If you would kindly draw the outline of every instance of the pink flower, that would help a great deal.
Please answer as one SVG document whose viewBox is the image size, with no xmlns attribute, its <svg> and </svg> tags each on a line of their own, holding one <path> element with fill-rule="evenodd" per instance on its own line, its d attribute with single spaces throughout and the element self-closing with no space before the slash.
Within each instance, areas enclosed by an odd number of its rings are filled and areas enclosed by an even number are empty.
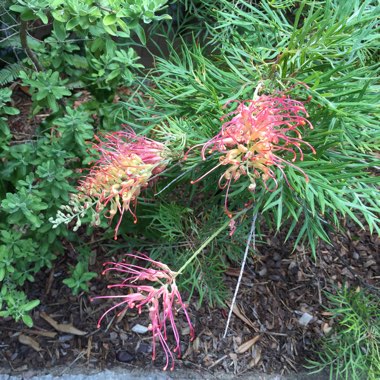
<svg viewBox="0 0 380 380">
<path fill-rule="evenodd" d="M 123 261 L 122 263 L 108 262 L 103 265 L 107 266 L 103 273 L 114 271 L 127 277 L 121 283 L 107 286 L 110 288 L 125 288 L 129 289 L 126 295 L 100 296 L 91 299 L 119 299 L 120 301 L 106 311 L 100 318 L 98 322 L 98 329 L 105 316 L 113 310 L 122 307 L 118 315 L 123 314 L 127 308 L 136 308 L 140 314 L 143 308 L 147 307 L 151 322 L 149 329 L 152 331 L 153 361 L 156 357 L 156 341 L 159 341 L 164 351 L 166 359 L 165 371 L 171 362 L 171 370 L 174 370 L 174 357 L 167 341 L 167 324 L 170 323 L 176 344 L 174 351 L 180 357 L 181 353 L 179 332 L 175 322 L 175 317 L 182 308 L 190 328 L 190 337 L 193 341 L 195 334 L 191 321 L 187 311 L 187 307 L 182 300 L 180 293 L 175 282 L 176 273 L 171 271 L 168 266 L 160 262 L 152 260 L 146 255 L 140 253 L 126 255 L 132 259 L 142 260 L 150 263 L 152 267 L 146 268 Z M 152 285 L 144 284 L 150 281 Z M 143 284 L 137 284 L 142 281 Z"/>
<path fill-rule="evenodd" d="M 94 146 L 101 156 L 94 165 L 87 176 L 80 182 L 78 198 L 82 197 L 89 203 L 88 197 L 92 200 L 96 200 L 96 212 L 101 212 L 104 208 L 110 204 L 108 217 L 111 221 L 115 215 L 119 212 L 120 216 L 115 229 L 115 239 L 117 239 L 117 233 L 125 211 L 129 211 L 133 217 L 136 224 L 137 220 L 135 210 L 136 208 L 137 198 L 142 190 L 148 186 L 152 177 L 165 169 L 166 163 L 167 151 L 164 145 L 160 143 L 142 136 L 138 136 L 131 130 L 110 133 L 104 136 L 104 140 Z"/>
<path fill-rule="evenodd" d="M 231 120 L 225 122 L 217 135 L 202 145 L 201 155 L 204 161 L 207 154 L 218 152 L 223 154 L 219 157 L 219 164 L 192 183 L 199 181 L 216 169 L 222 166 L 228 166 L 219 180 L 219 187 L 223 189 L 227 188 L 225 208 L 227 215 L 232 216 L 227 207 L 228 194 L 231 183 L 236 181 L 242 176 L 247 176 L 250 180 L 249 190 L 254 192 L 256 185 L 256 180 L 262 178 L 265 187 L 269 190 L 267 183 L 269 179 L 273 180 L 276 188 L 278 186 L 276 176 L 273 168 L 277 167 L 282 173 L 286 182 L 290 186 L 284 170 L 285 165 L 291 166 L 302 173 L 308 182 L 308 177 L 300 168 L 292 163 L 298 158 L 303 161 L 302 143 L 307 146 L 315 153 L 314 148 L 308 143 L 303 140 L 299 128 L 307 125 L 312 129 L 311 123 L 306 119 L 308 115 L 303 103 L 284 96 L 274 97 L 263 95 L 254 100 L 242 101 L 235 110 L 222 117 L 222 120 L 232 116 Z M 291 161 L 285 160 L 278 153 L 292 153 Z"/>
</svg>

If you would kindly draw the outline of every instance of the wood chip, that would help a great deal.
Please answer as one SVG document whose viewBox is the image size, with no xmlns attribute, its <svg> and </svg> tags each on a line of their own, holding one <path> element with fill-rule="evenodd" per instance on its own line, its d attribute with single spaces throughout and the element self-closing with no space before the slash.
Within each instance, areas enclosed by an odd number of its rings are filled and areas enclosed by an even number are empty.
<svg viewBox="0 0 380 380">
<path fill-rule="evenodd" d="M 54 338 L 57 336 L 57 333 L 52 331 L 42 330 L 35 330 L 29 329 L 24 332 L 27 332 L 29 334 L 43 336 L 43 337 Z"/>
<path fill-rule="evenodd" d="M 40 352 L 41 350 L 41 348 L 38 342 L 32 338 L 26 335 L 22 334 L 20 334 L 18 338 L 18 341 L 22 344 L 26 345 L 34 349 L 35 351 Z"/>
<path fill-rule="evenodd" d="M 47 314 L 43 312 L 41 312 L 40 316 L 47 322 L 56 330 L 60 332 L 76 335 L 81 336 L 86 335 L 87 333 L 76 328 L 71 324 L 62 324 L 58 323 L 52 318 Z"/>
<path fill-rule="evenodd" d="M 258 335 L 253 338 L 245 342 L 237 348 L 236 353 L 240 354 L 244 353 L 250 349 L 261 337 L 261 335 Z"/>
<path fill-rule="evenodd" d="M 369 268 L 368 267 L 376 265 L 376 261 L 374 260 L 370 260 L 368 261 L 364 264 L 364 265 L 365 268 Z"/>
</svg>

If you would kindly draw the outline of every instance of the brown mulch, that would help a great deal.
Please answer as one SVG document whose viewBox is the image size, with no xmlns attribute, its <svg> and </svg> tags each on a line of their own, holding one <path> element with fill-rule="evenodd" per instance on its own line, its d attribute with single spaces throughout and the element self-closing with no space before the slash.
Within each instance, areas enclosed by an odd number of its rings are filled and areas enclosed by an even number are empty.
<svg viewBox="0 0 380 380">
<path fill-rule="evenodd" d="M 267 372 L 288 373 L 300 370 L 308 357 L 313 358 L 313 350 L 318 348 L 318 340 L 331 330 L 334 322 L 329 319 L 324 291 L 345 284 L 362 287 L 379 286 L 380 260 L 379 256 L 380 238 L 349 225 L 345 233 L 333 237 L 333 246 L 321 243 L 318 248 L 318 258 L 314 261 L 309 250 L 299 245 L 293 253 L 290 243 L 284 245 L 280 237 L 267 238 L 267 244 L 258 247 L 255 256 L 250 257 L 243 279 L 227 337 L 222 339 L 229 307 L 212 309 L 206 304 L 197 310 L 195 298 L 189 308 L 196 331 L 196 339 L 190 343 L 185 321 L 178 317 L 179 329 L 182 333 L 182 359 L 176 361 L 176 368 L 205 369 L 210 372 L 223 369 L 228 373 L 240 375 L 251 369 Z M 131 329 L 137 324 L 148 327 L 149 321 L 146 311 L 139 315 L 133 310 L 119 320 L 113 314 L 106 318 L 101 328 L 96 330 L 97 321 L 104 310 L 112 305 L 112 301 L 90 302 L 88 295 L 72 296 L 67 288 L 61 285 L 66 276 L 67 264 L 70 254 L 56 262 L 55 267 L 40 274 L 35 283 L 27 285 L 30 298 L 41 298 L 41 304 L 33 313 L 34 327 L 30 329 L 11 320 L 0 320 L 0 367 L 11 373 L 41 369 L 48 370 L 59 365 L 74 367 L 80 365 L 92 369 L 111 368 L 117 364 L 135 368 L 164 367 L 163 354 L 159 348 L 157 361 L 151 363 L 151 339 L 149 334 L 135 334 Z M 91 295 L 107 294 L 105 279 L 101 276 L 91 283 Z M 240 268 L 230 268 L 225 275 L 225 281 L 233 293 Z M 90 269 L 100 272 L 100 266 Z"/>
<path fill-rule="evenodd" d="M 41 114 L 33 116 L 31 116 L 31 112 L 32 102 L 30 95 L 28 95 L 27 89 L 17 84 L 13 88 L 12 102 L 12 106 L 16 108 L 20 111 L 19 114 L 8 117 L 8 124 L 13 136 L 13 143 L 21 143 L 28 142 L 34 138 L 36 133 L 37 128 L 41 123 L 48 115 Z"/>
</svg>

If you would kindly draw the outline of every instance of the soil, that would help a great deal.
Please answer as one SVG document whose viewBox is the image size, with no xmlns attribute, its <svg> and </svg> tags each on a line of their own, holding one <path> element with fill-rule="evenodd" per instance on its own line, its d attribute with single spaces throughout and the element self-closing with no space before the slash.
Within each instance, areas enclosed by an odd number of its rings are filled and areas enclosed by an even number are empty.
<svg viewBox="0 0 380 380">
<path fill-rule="evenodd" d="M 195 296 L 188 309 L 196 330 L 196 339 L 190 343 L 185 320 L 178 316 L 178 325 L 181 333 L 182 357 L 175 362 L 177 370 L 205 371 L 210 374 L 222 372 L 227 374 L 247 376 L 252 372 L 287 374 L 302 371 L 308 359 L 316 358 L 320 338 L 329 332 L 335 323 L 330 317 L 324 292 L 345 285 L 360 287 L 379 287 L 380 283 L 380 238 L 360 229 L 356 226 L 347 223 L 343 232 L 331 237 L 333 244 L 320 243 L 317 250 L 317 257 L 313 259 L 310 250 L 299 244 L 293 252 L 293 241 L 284 242 L 284 236 L 267 231 L 267 243 L 257 247 L 257 251 L 248 261 L 227 336 L 223 338 L 229 307 L 229 298 L 224 307 L 212 308 L 205 303 L 200 308 L 196 308 L 197 301 Z M 136 333 L 131 330 L 138 324 L 145 327 L 149 325 L 149 319 L 146 311 L 139 315 L 133 310 L 120 318 L 109 314 L 100 328 L 96 328 L 97 322 L 102 313 L 112 305 L 112 300 L 91 302 L 87 294 L 73 296 L 68 288 L 62 285 L 62 280 L 67 277 L 68 264 L 75 256 L 75 248 L 67 245 L 66 253 L 56 261 L 54 267 L 41 272 L 34 283 L 26 284 L 26 291 L 30 299 L 41 299 L 41 305 L 32 313 L 34 327 L 30 329 L 10 319 L 1 319 L 0 324 L 0 372 L 16 374 L 38 371 L 53 372 L 55 368 L 84 368 L 88 371 L 124 366 L 129 369 L 141 368 L 154 370 L 164 367 L 164 354 L 160 350 L 154 363 L 151 359 L 151 339 L 149 333 Z M 107 279 L 100 276 L 91 282 L 90 295 L 107 295 Z M 233 294 L 240 269 L 231 267 L 225 272 L 225 282 Z M 101 273 L 101 265 L 94 263 L 90 270 Z M 11 126 L 23 125 L 22 120 L 11 119 Z M 32 131 L 18 130 L 20 136 L 31 135 Z M 28 107 L 30 100 L 25 94 L 24 107 Z M 97 257 L 103 256 L 102 247 L 98 247 Z M 20 108 L 21 103 L 15 105 Z"/>
</svg>

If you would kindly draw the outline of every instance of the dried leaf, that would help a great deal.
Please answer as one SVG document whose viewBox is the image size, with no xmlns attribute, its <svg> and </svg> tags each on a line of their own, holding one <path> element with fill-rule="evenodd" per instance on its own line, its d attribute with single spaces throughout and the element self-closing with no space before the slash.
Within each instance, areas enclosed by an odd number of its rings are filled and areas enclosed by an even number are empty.
<svg viewBox="0 0 380 380">
<path fill-rule="evenodd" d="M 55 338 L 57 334 L 56 332 L 43 330 L 35 330 L 29 329 L 25 331 L 29 334 L 37 335 L 50 338 Z"/>
<path fill-rule="evenodd" d="M 237 373 L 238 365 L 237 355 L 234 353 L 230 353 L 229 356 L 233 363 L 234 367 L 234 374 L 236 374 Z"/>
<path fill-rule="evenodd" d="M 227 355 L 225 355 L 223 356 L 211 364 L 208 368 L 209 369 L 213 368 L 214 367 L 223 361 L 229 356 Z"/>
<path fill-rule="evenodd" d="M 237 348 L 236 353 L 240 354 L 244 353 L 250 349 L 261 337 L 261 335 L 258 335 L 253 338 L 247 341 L 241 345 Z"/>
<path fill-rule="evenodd" d="M 323 333 L 327 335 L 332 329 L 332 328 L 328 323 L 324 323 L 322 326 L 322 329 Z"/>
<path fill-rule="evenodd" d="M 252 351 L 252 358 L 249 362 L 248 364 L 248 368 L 250 369 L 256 366 L 260 362 L 261 358 L 261 349 L 258 347 L 254 347 Z"/>
<path fill-rule="evenodd" d="M 18 338 L 18 341 L 22 344 L 26 345 L 34 349 L 35 351 L 40 352 L 41 350 L 41 348 L 38 342 L 32 338 L 26 335 L 22 334 L 20 334 Z"/>
<path fill-rule="evenodd" d="M 249 326 L 254 329 L 255 329 L 255 324 L 250 320 L 241 312 L 236 304 L 235 304 L 233 308 L 233 313 L 240 319 Z M 231 304 L 228 302 L 226 302 L 227 306 L 230 307 L 231 307 Z"/>
<path fill-rule="evenodd" d="M 76 335 L 81 336 L 86 335 L 87 333 L 76 328 L 71 324 L 62 324 L 58 323 L 46 313 L 43 312 L 39 315 L 47 322 L 56 330 L 60 332 Z"/>
<path fill-rule="evenodd" d="M 193 342 L 192 344 L 193 348 L 193 350 L 195 353 L 199 353 L 200 351 L 200 340 L 198 336 Z"/>
<path fill-rule="evenodd" d="M 233 277 L 239 277 L 241 269 L 239 268 L 235 268 L 229 267 L 225 272 L 225 274 L 230 276 Z"/>
</svg>

